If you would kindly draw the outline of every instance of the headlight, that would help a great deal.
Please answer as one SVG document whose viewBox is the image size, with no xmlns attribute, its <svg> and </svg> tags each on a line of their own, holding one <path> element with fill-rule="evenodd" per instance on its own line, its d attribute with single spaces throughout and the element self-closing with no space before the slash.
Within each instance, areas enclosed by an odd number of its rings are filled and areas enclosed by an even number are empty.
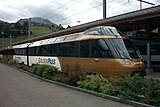
<svg viewBox="0 0 160 107">
<path fill-rule="evenodd" d="M 142 62 L 135 62 L 132 64 L 137 65 L 142 65 L 144 63 Z"/>
<path fill-rule="evenodd" d="M 123 64 L 127 64 L 128 66 L 128 64 L 132 64 L 131 60 L 129 59 L 121 59 L 121 63 Z"/>
</svg>

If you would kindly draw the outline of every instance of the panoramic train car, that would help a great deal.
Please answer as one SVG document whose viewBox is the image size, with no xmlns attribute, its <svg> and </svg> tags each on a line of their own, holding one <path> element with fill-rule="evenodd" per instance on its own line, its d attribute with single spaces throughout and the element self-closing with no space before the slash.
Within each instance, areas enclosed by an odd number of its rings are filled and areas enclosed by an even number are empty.
<svg viewBox="0 0 160 107">
<path fill-rule="evenodd" d="M 109 76 L 122 76 L 130 74 L 140 73 L 140 75 L 145 75 L 144 68 L 144 64 L 142 60 L 138 50 L 137 50 L 129 39 L 125 38 L 125 36 L 116 29 L 116 28 L 108 26 L 98 26 L 100 27 L 95 27 L 87 30 L 83 32 L 67 35 L 65 35 L 53 38 L 41 40 L 30 43 L 22 44 L 15 46 L 12 47 L 15 48 L 13 58 L 17 60 L 19 63 L 23 63 L 27 65 L 31 66 L 38 63 L 39 64 L 46 64 L 51 65 L 57 67 L 60 71 L 64 71 L 68 69 L 69 65 L 70 69 L 74 69 L 77 63 L 80 67 L 80 70 L 83 72 L 92 73 L 96 73 L 106 77 Z"/>
<path fill-rule="evenodd" d="M 0 51 L 0 58 L 12 59 L 13 57 L 13 51 L 14 51 L 12 47 L 7 47 L 5 48 L 1 48 Z"/>
<path fill-rule="evenodd" d="M 28 47 L 30 43 L 24 43 L 26 44 L 21 44 L 13 46 L 14 51 L 13 58 L 14 59 L 19 63 L 26 64 L 24 65 L 28 65 Z"/>
</svg>

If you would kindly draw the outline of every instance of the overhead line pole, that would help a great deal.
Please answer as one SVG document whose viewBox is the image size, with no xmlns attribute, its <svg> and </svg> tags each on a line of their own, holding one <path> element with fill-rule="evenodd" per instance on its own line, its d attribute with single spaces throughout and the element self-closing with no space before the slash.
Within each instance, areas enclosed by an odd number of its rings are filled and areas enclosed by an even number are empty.
<svg viewBox="0 0 160 107">
<path fill-rule="evenodd" d="M 29 29 L 28 27 L 28 38 L 31 38 L 31 18 L 29 18 L 28 25 Z"/>
<path fill-rule="evenodd" d="M 10 34 L 10 46 L 12 46 L 12 40 L 11 42 L 12 36 L 12 34 Z"/>
<path fill-rule="evenodd" d="M 142 0 L 140 0 L 140 11 L 142 8 Z"/>
<path fill-rule="evenodd" d="M 151 29 L 149 25 L 151 24 L 149 23 L 148 25 L 149 29 L 148 33 L 149 33 L 148 37 L 149 35 L 149 39 L 147 41 L 147 66 L 145 70 L 147 74 L 148 74 L 153 71 L 152 67 L 151 66 L 151 39 L 150 41 L 151 35 Z M 142 2 L 152 5 L 152 6 L 156 4 L 153 4 L 153 3 L 142 0 L 138 0 L 136 1 L 140 1 L 140 11 L 142 8 Z"/>
<path fill-rule="evenodd" d="M 106 0 L 103 0 L 103 19 L 106 19 Z"/>
</svg>

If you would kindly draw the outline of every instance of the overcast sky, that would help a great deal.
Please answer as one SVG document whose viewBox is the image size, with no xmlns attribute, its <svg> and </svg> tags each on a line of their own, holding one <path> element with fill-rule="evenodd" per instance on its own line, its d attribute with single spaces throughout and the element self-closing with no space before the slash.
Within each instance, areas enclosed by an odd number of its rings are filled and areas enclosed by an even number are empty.
<svg viewBox="0 0 160 107">
<path fill-rule="evenodd" d="M 103 0 L 0 0 L 0 20 L 1 20 L 9 22 L 15 22 L 20 19 L 32 17 L 41 17 L 47 19 L 48 19 L 54 23 L 65 25 L 63 26 L 69 25 L 73 26 L 96 20 L 102 19 L 103 15 L 102 8 L 102 4 Z M 109 17 L 128 12 L 133 11 L 140 9 L 139 2 L 136 0 L 107 0 L 107 17 Z M 146 0 L 156 5 L 160 5 L 160 0 Z M 144 3 L 143 4 L 143 8 L 151 7 L 152 6 Z"/>
</svg>

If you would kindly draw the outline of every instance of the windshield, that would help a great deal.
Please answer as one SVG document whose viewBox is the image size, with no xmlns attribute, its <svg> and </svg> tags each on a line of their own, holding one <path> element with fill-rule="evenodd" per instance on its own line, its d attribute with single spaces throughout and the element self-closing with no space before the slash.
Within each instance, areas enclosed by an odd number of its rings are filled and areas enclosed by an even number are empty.
<svg viewBox="0 0 160 107">
<path fill-rule="evenodd" d="M 123 36 L 124 34 L 116 29 L 115 27 L 103 27 L 104 33 L 105 35 L 114 36 Z"/>
<path fill-rule="evenodd" d="M 120 57 L 123 59 L 138 58 L 139 58 L 139 57 L 135 48 L 131 41 L 128 39 L 109 39 L 109 40 L 111 43 L 113 47 Z"/>
</svg>

